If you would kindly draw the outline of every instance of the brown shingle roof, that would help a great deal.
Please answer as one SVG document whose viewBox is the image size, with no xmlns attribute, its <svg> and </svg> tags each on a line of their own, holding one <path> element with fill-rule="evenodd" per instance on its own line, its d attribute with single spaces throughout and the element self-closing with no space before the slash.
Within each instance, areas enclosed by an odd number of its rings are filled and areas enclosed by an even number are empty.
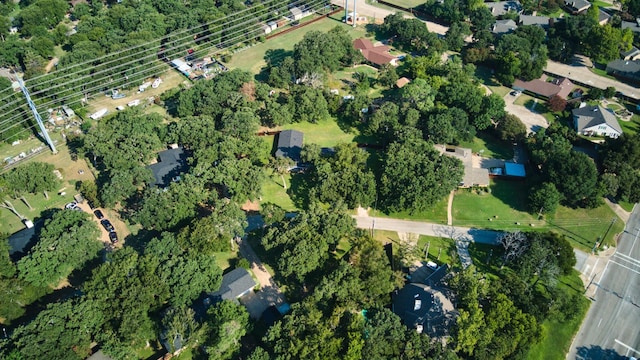
<svg viewBox="0 0 640 360">
<path fill-rule="evenodd" d="M 382 65 L 390 63 L 397 58 L 389 53 L 389 47 L 384 45 L 377 46 L 373 46 L 373 44 L 370 40 L 363 38 L 355 39 L 353 44 L 356 49 L 360 50 L 365 59 L 370 62 L 377 65 Z"/>
<path fill-rule="evenodd" d="M 402 88 L 403 87 L 409 83 L 410 83 L 410 79 L 406 78 L 407 77 L 402 77 L 397 80 L 396 85 L 398 88 Z"/>
<path fill-rule="evenodd" d="M 520 88 L 538 95 L 549 98 L 556 95 L 566 99 L 570 93 L 574 86 L 569 79 L 564 78 L 561 80 L 556 80 L 553 82 L 548 82 L 540 79 L 536 79 L 526 82 L 518 79 L 514 81 L 513 86 L 515 88 Z"/>
</svg>

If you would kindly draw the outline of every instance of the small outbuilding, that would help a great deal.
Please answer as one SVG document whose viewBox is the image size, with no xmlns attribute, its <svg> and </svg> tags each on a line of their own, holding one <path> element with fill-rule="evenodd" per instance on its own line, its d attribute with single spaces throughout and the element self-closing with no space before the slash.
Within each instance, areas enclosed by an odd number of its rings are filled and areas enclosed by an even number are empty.
<svg viewBox="0 0 640 360">
<path fill-rule="evenodd" d="M 505 170 L 504 175 L 507 176 L 523 178 L 526 177 L 526 173 L 525 168 L 523 164 L 514 163 L 510 162 L 505 162 L 504 167 Z"/>
<path fill-rule="evenodd" d="M 275 157 L 287 157 L 295 161 L 300 161 L 300 156 L 303 144 L 303 138 L 304 134 L 302 132 L 295 130 L 284 130 L 279 133 L 277 137 L 277 148 L 275 152 Z"/>
</svg>

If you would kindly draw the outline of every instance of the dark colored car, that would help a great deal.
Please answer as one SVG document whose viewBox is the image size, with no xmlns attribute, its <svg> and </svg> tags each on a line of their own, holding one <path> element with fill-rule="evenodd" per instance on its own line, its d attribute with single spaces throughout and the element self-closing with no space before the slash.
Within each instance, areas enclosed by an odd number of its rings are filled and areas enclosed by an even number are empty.
<svg viewBox="0 0 640 360">
<path fill-rule="evenodd" d="M 109 237 L 112 243 L 117 243 L 118 241 L 117 233 L 115 231 L 111 231 L 110 233 L 109 231 Z"/>
<path fill-rule="evenodd" d="M 114 231 L 114 228 L 110 221 L 106 219 L 104 219 L 100 222 L 105 229 L 106 230 L 110 232 Z"/>
<path fill-rule="evenodd" d="M 100 220 L 104 219 L 104 215 L 101 210 L 100 211 L 99 209 L 94 211 L 94 215 Z"/>
</svg>

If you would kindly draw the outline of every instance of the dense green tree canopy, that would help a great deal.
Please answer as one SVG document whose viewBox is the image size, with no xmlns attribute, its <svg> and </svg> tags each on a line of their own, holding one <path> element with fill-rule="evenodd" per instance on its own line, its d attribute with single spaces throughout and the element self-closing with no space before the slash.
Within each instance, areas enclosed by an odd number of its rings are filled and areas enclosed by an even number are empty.
<svg viewBox="0 0 640 360">
<path fill-rule="evenodd" d="M 26 193 L 33 193 L 33 194 L 44 191 L 52 191 L 57 187 L 59 182 L 58 179 L 54 173 L 54 166 L 51 164 L 39 162 L 30 162 L 14 168 L 10 171 L 2 175 L 7 184 L 10 184 L 9 189 L 17 196 Z"/>
<path fill-rule="evenodd" d="M 462 180 L 463 171 L 462 164 L 458 159 L 442 155 L 434 148 L 432 144 L 414 136 L 410 135 L 391 144 L 388 149 L 380 185 L 381 201 L 388 211 L 402 211 L 417 212 L 426 210 L 447 195 L 451 190 L 456 188 Z"/>
<path fill-rule="evenodd" d="M 86 212 L 72 210 L 63 210 L 55 213 L 52 218 L 46 221 L 38 241 L 29 254 L 18 262 L 19 277 L 36 286 L 56 286 L 58 282 L 67 276 L 74 270 L 79 269 L 88 261 L 96 257 L 103 246 L 97 239 L 100 233 L 96 223 L 92 221 Z"/>
</svg>

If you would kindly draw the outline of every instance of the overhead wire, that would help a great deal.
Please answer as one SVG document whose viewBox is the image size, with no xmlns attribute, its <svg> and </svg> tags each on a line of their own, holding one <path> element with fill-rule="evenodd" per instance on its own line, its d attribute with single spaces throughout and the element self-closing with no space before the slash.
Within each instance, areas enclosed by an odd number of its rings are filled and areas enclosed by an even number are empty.
<svg viewBox="0 0 640 360">
<path fill-rule="evenodd" d="M 227 38 L 224 43 L 234 44 L 240 39 L 248 37 L 251 38 L 259 36 L 262 29 L 254 19 L 242 22 L 231 27 L 232 28 L 239 28 L 232 32 L 228 33 L 229 28 L 225 28 Z M 72 93 L 62 98 L 58 97 L 44 104 L 40 103 L 38 107 L 45 107 L 57 103 L 61 103 L 65 100 L 76 97 L 80 97 L 84 94 L 100 88 L 104 88 L 104 85 L 99 85 L 88 89 L 84 89 L 80 91 L 66 90 Z M 142 75 L 151 74 L 163 67 L 167 67 L 167 64 L 157 59 L 157 52 L 147 56 L 154 58 L 155 65 L 147 66 L 146 69 L 138 73 L 134 73 L 129 77 L 138 78 Z M 0 126 L 22 116 L 28 116 L 28 110 L 22 109 L 20 113 L 0 123 Z M 207 51 L 220 45 L 211 43 L 199 49 L 198 52 Z M 15 123 L 8 127 L 0 130 L 0 133 L 4 132 L 31 119 L 28 118 L 18 123 Z M 315 7 L 325 2 L 324 0 L 316 0 L 307 5 L 315 10 Z M 256 25 L 255 29 L 247 31 L 245 28 L 238 27 L 251 23 Z M 128 82 L 120 82 L 121 86 L 132 84 L 141 80 L 136 79 Z M 203 37 L 205 39 L 223 32 L 221 29 L 220 31 L 208 34 Z M 179 44 L 171 48 L 165 49 L 166 52 L 182 47 L 185 44 Z M 105 76 L 94 81 L 90 83 L 104 82 Z M 214 51 L 213 54 L 217 54 L 226 49 L 222 48 Z M 272 7 L 261 10 L 267 13 L 271 11 Z M 134 68 L 145 66 L 144 63 Z M 92 77 L 92 74 L 82 78 L 87 78 Z M 28 128 L 34 128 L 37 125 L 33 125 Z M 293 5 L 296 5 L 303 0 L 297 2 Z M 70 103 L 74 103 L 81 100 L 77 100 Z"/>
</svg>

